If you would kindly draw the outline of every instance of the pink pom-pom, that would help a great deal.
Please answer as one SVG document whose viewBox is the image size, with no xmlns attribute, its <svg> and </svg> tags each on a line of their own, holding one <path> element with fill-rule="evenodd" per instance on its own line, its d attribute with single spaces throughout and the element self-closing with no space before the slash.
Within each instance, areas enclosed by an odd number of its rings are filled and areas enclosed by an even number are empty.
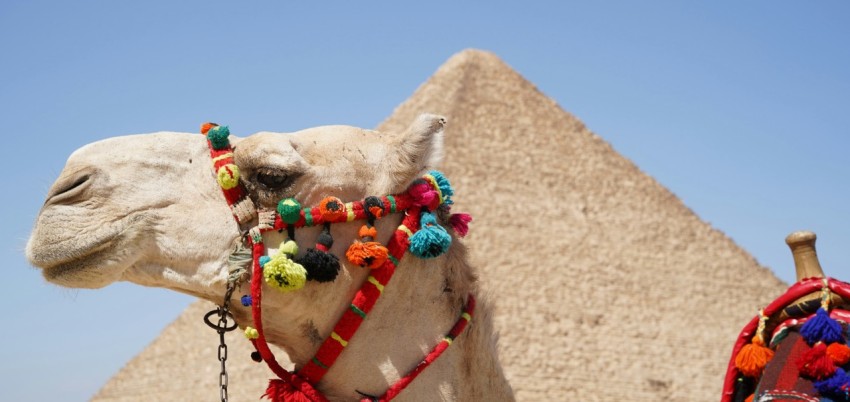
<svg viewBox="0 0 850 402">
<path fill-rule="evenodd" d="M 455 213 L 450 216 L 450 224 L 456 233 L 458 233 L 461 237 L 465 237 L 468 232 L 468 224 L 472 221 L 472 217 L 468 214 L 462 213 Z"/>
<path fill-rule="evenodd" d="M 428 206 L 432 204 L 438 196 L 438 194 L 431 185 L 424 181 L 412 184 L 408 191 L 415 206 Z"/>
</svg>

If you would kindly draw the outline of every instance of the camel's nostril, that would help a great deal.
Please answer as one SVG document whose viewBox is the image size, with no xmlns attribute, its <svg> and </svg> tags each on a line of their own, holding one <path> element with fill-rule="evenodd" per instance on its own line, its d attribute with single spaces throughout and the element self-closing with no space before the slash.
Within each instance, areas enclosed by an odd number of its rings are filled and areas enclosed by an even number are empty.
<svg viewBox="0 0 850 402">
<path fill-rule="evenodd" d="M 84 175 L 65 188 L 64 188 L 59 191 L 58 191 L 56 195 L 69 192 L 79 187 L 87 181 L 89 180 L 90 176 L 88 175 Z"/>
<path fill-rule="evenodd" d="M 46 204 L 53 203 L 73 198 L 74 197 L 83 191 L 84 187 L 89 183 L 92 176 L 91 174 L 83 174 L 75 179 L 66 181 L 63 183 L 57 183 L 48 195 Z"/>
</svg>

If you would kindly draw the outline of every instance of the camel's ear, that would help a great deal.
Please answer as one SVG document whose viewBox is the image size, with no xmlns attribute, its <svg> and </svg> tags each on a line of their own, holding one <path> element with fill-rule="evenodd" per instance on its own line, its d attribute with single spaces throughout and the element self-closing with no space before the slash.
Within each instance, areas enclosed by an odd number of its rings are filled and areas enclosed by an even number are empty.
<svg viewBox="0 0 850 402">
<path fill-rule="evenodd" d="M 443 132 L 447 122 L 443 116 L 428 114 L 422 114 L 402 133 L 396 138 L 394 150 L 396 157 L 390 159 L 391 166 L 389 167 L 396 185 L 403 189 L 412 181 L 429 170 L 437 168 L 443 157 Z"/>
</svg>

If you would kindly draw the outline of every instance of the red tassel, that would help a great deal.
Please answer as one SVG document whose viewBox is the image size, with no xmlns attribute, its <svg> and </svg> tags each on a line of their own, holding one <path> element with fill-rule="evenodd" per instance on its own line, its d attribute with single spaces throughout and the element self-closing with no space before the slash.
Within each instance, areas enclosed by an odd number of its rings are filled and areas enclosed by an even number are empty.
<svg viewBox="0 0 850 402">
<path fill-rule="evenodd" d="M 797 362 L 797 365 L 800 373 L 806 376 L 817 380 L 821 380 L 834 374 L 836 367 L 832 360 L 827 353 L 827 347 L 823 342 L 819 342 L 813 347 L 804 353 Z"/>
<path fill-rule="evenodd" d="M 458 233 L 461 237 L 465 237 L 468 232 L 468 224 L 472 221 L 472 217 L 468 214 L 462 213 L 455 213 L 450 216 L 450 224 L 456 233 Z"/>
<path fill-rule="evenodd" d="M 312 402 L 308 397 L 299 390 L 295 389 L 292 385 L 280 379 L 271 379 L 269 385 L 263 397 L 267 398 L 272 402 Z"/>
</svg>

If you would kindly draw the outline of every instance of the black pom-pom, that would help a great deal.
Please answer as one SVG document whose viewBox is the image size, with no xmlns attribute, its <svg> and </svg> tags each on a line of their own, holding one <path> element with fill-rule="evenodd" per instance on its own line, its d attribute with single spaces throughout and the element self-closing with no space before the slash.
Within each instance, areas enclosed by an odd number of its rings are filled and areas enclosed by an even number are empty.
<svg viewBox="0 0 850 402">
<path fill-rule="evenodd" d="M 373 208 L 376 208 L 383 212 L 384 205 L 380 198 L 373 196 L 367 196 L 364 201 L 364 211 L 366 215 L 368 221 L 373 224 L 376 218 L 380 218 L 380 214 L 376 215 L 373 210 Z"/>
<path fill-rule="evenodd" d="M 303 256 L 298 262 L 307 270 L 307 280 L 313 280 L 319 282 L 329 282 L 334 281 L 338 274 L 340 267 L 339 260 L 335 255 L 311 248 Z"/>
<path fill-rule="evenodd" d="M 255 351 L 251 353 L 251 359 L 257 363 L 262 362 L 262 358 L 259 352 L 257 351 Z"/>
</svg>

